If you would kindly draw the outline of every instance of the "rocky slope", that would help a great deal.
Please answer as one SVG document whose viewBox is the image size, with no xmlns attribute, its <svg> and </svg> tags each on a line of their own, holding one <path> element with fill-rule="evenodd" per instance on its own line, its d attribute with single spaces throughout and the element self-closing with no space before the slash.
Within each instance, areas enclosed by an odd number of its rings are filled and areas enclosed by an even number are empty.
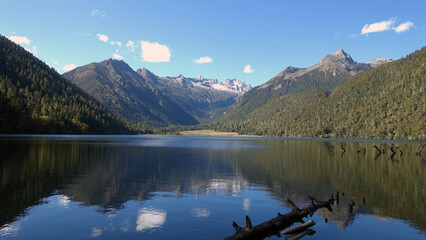
<svg viewBox="0 0 426 240">
<path fill-rule="evenodd" d="M 172 124 L 187 125 L 196 124 L 199 122 L 183 109 L 172 101 L 157 89 L 153 87 L 142 77 L 123 61 L 110 59 L 97 63 L 92 63 L 85 66 L 79 67 L 62 75 L 66 78 L 100 101 L 107 107 L 116 112 L 133 123 L 154 126 L 164 126 Z"/>
<path fill-rule="evenodd" d="M 251 89 L 250 85 L 237 79 L 227 80 L 220 82 L 216 79 L 207 79 L 200 76 L 196 78 L 188 78 L 181 75 L 177 77 L 159 77 L 148 70 L 144 68 L 136 71 L 153 86 L 171 99 L 180 106 L 185 109 L 201 122 L 202 122 L 217 118 L 224 110 L 226 108 L 234 103 L 238 98 Z"/>
<path fill-rule="evenodd" d="M 177 77 L 159 77 L 145 68 L 135 71 L 123 61 L 110 59 L 97 63 L 92 63 L 75 69 L 62 75 L 66 78 L 100 101 L 109 108 L 135 124 L 139 124 L 158 127 L 173 125 L 193 125 L 214 119 L 222 113 L 224 109 L 233 104 L 239 96 L 251 89 L 250 85 L 235 79 L 221 82 L 215 79 L 206 79 L 201 77 L 193 78 L 187 78 L 181 75 Z"/>
</svg>

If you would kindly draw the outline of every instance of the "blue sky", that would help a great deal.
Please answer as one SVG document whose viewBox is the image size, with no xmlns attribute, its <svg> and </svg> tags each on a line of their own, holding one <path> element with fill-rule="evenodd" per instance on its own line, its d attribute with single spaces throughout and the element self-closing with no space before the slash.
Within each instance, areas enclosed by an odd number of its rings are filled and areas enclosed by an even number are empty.
<svg viewBox="0 0 426 240">
<path fill-rule="evenodd" d="M 180 74 L 189 77 L 201 76 L 208 78 L 216 78 L 222 81 L 228 78 L 236 78 L 247 82 L 254 86 L 264 83 L 289 65 L 297 67 L 307 67 L 316 63 L 327 54 L 331 54 L 341 47 L 358 62 L 367 62 L 377 57 L 398 59 L 424 46 L 426 42 L 426 1 L 283 1 L 236 1 L 226 0 L 204 1 L 200 0 L 183 1 L 108 1 L 86 0 L 82 1 L 42 0 L 0 0 L 0 34 L 8 37 L 34 53 L 39 58 L 62 73 L 74 66 L 80 66 L 110 58 L 122 59 L 134 69 L 145 67 L 160 76 L 176 76 Z"/>
</svg>

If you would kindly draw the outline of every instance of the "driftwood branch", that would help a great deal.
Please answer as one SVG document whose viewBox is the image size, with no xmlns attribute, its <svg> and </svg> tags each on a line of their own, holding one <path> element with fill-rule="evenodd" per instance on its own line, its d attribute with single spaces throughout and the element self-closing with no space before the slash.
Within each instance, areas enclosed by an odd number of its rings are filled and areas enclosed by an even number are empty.
<svg viewBox="0 0 426 240">
<path fill-rule="evenodd" d="M 288 205 L 291 207 L 292 211 L 288 213 L 283 215 L 278 212 L 278 216 L 260 224 L 253 227 L 250 218 L 246 215 L 246 225 L 243 229 L 234 222 L 233 221 L 233 226 L 236 231 L 234 235 L 225 238 L 225 240 L 259 240 L 275 235 L 279 235 L 281 230 L 288 228 L 296 222 L 304 223 L 303 218 L 308 216 L 312 216 L 314 212 L 321 208 L 326 208 L 330 211 L 332 211 L 331 206 L 335 200 L 333 196 L 328 201 L 318 202 L 316 199 L 311 197 L 311 204 L 303 209 L 298 208 L 289 198 L 287 201 Z"/>
<path fill-rule="evenodd" d="M 291 228 L 286 229 L 282 232 L 280 233 L 285 234 L 293 234 L 298 233 L 305 230 L 310 227 L 315 225 L 316 223 L 312 220 L 311 220 L 307 222 Z"/>
</svg>

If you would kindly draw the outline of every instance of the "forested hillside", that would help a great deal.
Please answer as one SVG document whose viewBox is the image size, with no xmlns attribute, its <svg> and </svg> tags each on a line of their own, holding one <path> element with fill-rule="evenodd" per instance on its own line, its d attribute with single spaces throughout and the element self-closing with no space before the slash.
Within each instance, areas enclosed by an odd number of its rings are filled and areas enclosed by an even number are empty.
<svg viewBox="0 0 426 240">
<path fill-rule="evenodd" d="M 243 118 L 218 122 L 214 126 L 217 130 L 228 131 L 236 131 L 243 134 L 250 134 L 274 136 L 299 137 L 330 137 L 353 138 L 392 139 L 426 139 L 426 99 L 424 95 L 426 84 L 426 48 L 422 48 L 407 57 L 358 74 L 336 88 L 331 92 L 317 89 L 284 96 L 276 99 L 264 105 Z"/>
<path fill-rule="evenodd" d="M 28 52 L 5 37 L 0 35 L 0 133 L 129 133 L 128 129 L 123 122 L 107 110 L 97 101 L 64 78 L 54 70 Z"/>
</svg>

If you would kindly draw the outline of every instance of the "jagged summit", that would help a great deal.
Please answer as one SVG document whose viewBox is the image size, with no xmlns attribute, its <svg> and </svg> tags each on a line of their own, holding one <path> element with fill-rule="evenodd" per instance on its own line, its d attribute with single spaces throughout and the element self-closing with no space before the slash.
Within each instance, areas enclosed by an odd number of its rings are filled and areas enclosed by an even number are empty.
<svg viewBox="0 0 426 240">
<path fill-rule="evenodd" d="M 354 64 L 355 62 L 350 55 L 346 53 L 343 49 L 338 49 L 334 54 L 325 56 L 320 62 L 319 64 L 321 65 L 328 64 L 333 64 L 337 63 L 346 64 Z"/>
<path fill-rule="evenodd" d="M 136 72 L 143 77 L 151 80 L 168 87 L 180 88 L 183 87 L 187 89 L 191 89 L 195 90 L 204 89 L 204 91 L 212 91 L 227 92 L 234 95 L 239 96 L 247 92 L 252 88 L 249 84 L 244 82 L 237 79 L 228 79 L 223 82 L 219 82 L 217 79 L 211 78 L 206 78 L 200 75 L 199 74 L 196 78 L 186 77 L 181 74 L 176 77 L 169 76 L 165 77 L 160 77 L 154 74 L 148 70 L 144 68 L 136 70 Z"/>
<path fill-rule="evenodd" d="M 112 64 L 123 63 L 127 65 L 127 63 L 126 63 L 122 60 L 115 59 L 111 58 L 110 58 L 108 59 L 107 59 L 103 61 L 99 62 L 102 64 Z"/>
<path fill-rule="evenodd" d="M 111 71 L 118 72 L 133 72 L 133 70 L 127 63 L 122 60 L 119 60 L 110 58 L 98 63 L 92 63 L 88 65 L 91 66 L 95 68 L 98 68 L 105 67 Z M 80 68 L 76 68 L 79 70 L 80 70 Z"/>
<path fill-rule="evenodd" d="M 376 67 L 385 63 L 391 62 L 394 60 L 387 58 L 378 57 L 378 58 L 372 60 L 368 63 L 373 67 Z"/>
<path fill-rule="evenodd" d="M 175 77 L 160 77 L 159 79 L 166 84 L 171 85 L 184 86 L 187 88 L 200 89 L 220 91 L 231 92 L 238 95 L 242 95 L 243 94 L 251 89 L 250 85 L 246 83 L 236 79 L 231 79 L 233 80 L 228 79 L 223 82 L 219 82 L 218 80 L 213 78 L 209 79 L 199 76 L 195 78 L 185 77 L 181 75 Z"/>
<path fill-rule="evenodd" d="M 362 63 L 358 63 L 352 59 L 352 57 L 342 49 L 338 49 L 334 54 L 327 55 L 316 64 L 307 68 L 299 68 L 291 66 L 287 67 L 273 78 L 259 87 L 260 89 L 268 87 L 272 85 L 277 89 L 282 87 L 284 83 L 283 80 L 298 81 L 299 78 L 304 79 L 308 78 L 312 79 L 311 75 L 315 75 L 319 76 L 317 72 L 323 72 L 320 74 L 331 75 L 334 77 L 348 74 L 348 75 L 352 76 L 359 72 L 364 71 L 371 68 L 370 64 Z"/>
<path fill-rule="evenodd" d="M 341 56 L 348 56 L 348 55 L 343 49 L 339 49 L 332 55 Z"/>
</svg>

